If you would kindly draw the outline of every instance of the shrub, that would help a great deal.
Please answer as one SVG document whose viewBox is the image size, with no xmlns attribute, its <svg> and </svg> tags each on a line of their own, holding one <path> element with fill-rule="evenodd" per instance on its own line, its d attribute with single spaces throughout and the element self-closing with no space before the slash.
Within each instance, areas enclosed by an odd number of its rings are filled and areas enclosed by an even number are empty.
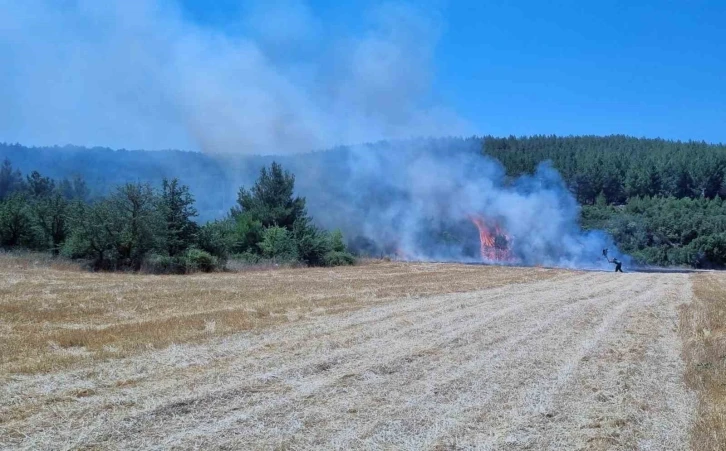
<svg viewBox="0 0 726 451">
<path fill-rule="evenodd" d="M 328 235 L 327 233 L 310 224 L 308 220 L 299 220 L 295 222 L 293 229 L 293 238 L 296 246 L 298 259 L 305 264 L 312 266 L 320 266 L 324 265 L 324 255 L 331 250 Z"/>
<path fill-rule="evenodd" d="M 235 254 L 230 256 L 230 260 L 236 261 L 246 265 L 253 265 L 257 264 L 261 262 L 262 258 L 259 254 L 256 254 L 248 251 L 240 254 Z"/>
<path fill-rule="evenodd" d="M 246 212 L 240 213 L 233 217 L 234 223 L 232 229 L 231 248 L 233 252 L 238 254 L 257 250 L 257 244 L 263 239 L 263 227 L 261 222 L 252 218 L 250 214 Z"/>
<path fill-rule="evenodd" d="M 226 264 L 225 269 L 234 272 L 283 268 L 291 268 L 304 267 L 305 265 L 298 261 L 282 261 L 278 259 L 271 259 L 263 257 L 257 254 L 247 253 L 232 255 Z"/>
<path fill-rule="evenodd" d="M 259 244 L 259 247 L 262 251 L 264 256 L 278 261 L 296 261 L 298 258 L 297 246 L 290 232 L 286 229 L 281 227 L 273 226 L 264 230 L 262 240 Z"/>
<path fill-rule="evenodd" d="M 219 260 L 208 252 L 194 248 L 190 248 L 184 255 L 185 264 L 188 272 L 202 271 L 203 272 L 212 272 L 220 267 Z"/>
<path fill-rule="evenodd" d="M 234 222 L 228 219 L 210 222 L 200 228 L 197 235 L 198 246 L 201 250 L 205 251 L 219 259 L 220 264 L 223 264 L 227 259 L 234 245 Z"/>
<path fill-rule="evenodd" d="M 73 259 L 77 259 L 85 257 L 88 253 L 89 244 L 87 242 L 83 237 L 77 234 L 74 234 L 69 236 L 63 244 L 60 250 L 61 255 L 67 258 Z"/>
<path fill-rule="evenodd" d="M 154 254 L 147 257 L 144 261 L 141 268 L 141 272 L 152 274 L 185 274 L 187 271 L 187 267 L 183 258 Z"/>
<path fill-rule="evenodd" d="M 343 235 L 341 231 L 336 229 L 329 234 L 329 240 L 330 246 L 332 251 L 337 252 L 342 252 L 340 253 L 346 252 L 346 246 L 343 240 Z"/>
<path fill-rule="evenodd" d="M 331 251 L 326 253 L 324 257 L 324 266 L 338 266 L 353 265 L 355 262 L 355 258 L 351 254 L 347 252 L 335 251 Z"/>
<path fill-rule="evenodd" d="M 142 264 L 141 271 L 150 274 L 186 274 L 200 271 L 205 272 L 211 272 L 218 269 L 220 266 L 219 260 L 207 252 L 199 249 L 192 248 L 188 250 L 183 254 L 175 257 L 153 254 L 147 257 Z"/>
</svg>

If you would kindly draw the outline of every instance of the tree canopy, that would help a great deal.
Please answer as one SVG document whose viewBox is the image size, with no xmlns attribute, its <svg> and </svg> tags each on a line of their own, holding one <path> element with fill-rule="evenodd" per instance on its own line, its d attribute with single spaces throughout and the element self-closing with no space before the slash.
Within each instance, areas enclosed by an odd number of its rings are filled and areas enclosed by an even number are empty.
<svg viewBox="0 0 726 451">
<path fill-rule="evenodd" d="M 347 252 L 340 233 L 329 233 L 316 227 L 306 212 L 304 198 L 294 196 L 294 176 L 275 163 L 262 169 L 259 178 L 250 191 L 240 188 L 239 205 L 226 218 L 200 225 L 194 221 L 197 215 L 194 198 L 189 188 L 177 179 L 162 179 L 160 190 L 148 183 L 124 183 L 105 196 L 89 197 L 86 184 L 81 178 L 65 179 L 58 182 L 35 171 L 25 178 L 6 160 L 0 168 L 0 246 L 8 248 L 22 247 L 87 260 L 93 269 L 182 273 L 198 270 L 208 271 L 223 267 L 227 259 L 233 256 L 251 263 L 266 261 L 315 265 L 351 264 L 354 258 Z"/>
</svg>

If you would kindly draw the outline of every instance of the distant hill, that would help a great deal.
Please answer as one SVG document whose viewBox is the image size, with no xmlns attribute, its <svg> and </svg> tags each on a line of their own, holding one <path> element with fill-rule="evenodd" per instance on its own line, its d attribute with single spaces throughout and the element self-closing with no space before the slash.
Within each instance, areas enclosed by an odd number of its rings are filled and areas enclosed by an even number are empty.
<svg viewBox="0 0 726 451">
<path fill-rule="evenodd" d="M 513 177 L 533 172 L 538 163 L 549 160 L 561 174 L 581 205 L 594 204 L 600 194 L 608 204 L 622 204 L 629 198 L 639 196 L 672 195 L 678 198 L 712 197 L 725 194 L 726 146 L 696 142 L 685 142 L 637 138 L 616 135 L 607 137 L 589 136 L 562 137 L 544 136 L 498 138 L 489 136 L 464 139 L 450 138 L 366 144 L 365 153 L 409 152 L 418 148 L 440 152 L 481 151 L 502 163 L 507 174 Z M 58 179 L 80 175 L 86 180 L 93 194 L 101 195 L 120 183 L 141 181 L 158 184 L 162 178 L 176 177 L 189 186 L 196 197 L 202 220 L 223 216 L 234 203 L 239 186 L 251 184 L 262 166 L 276 160 L 297 175 L 299 194 L 308 197 L 311 209 L 325 202 L 320 189 L 335 191 L 339 180 L 345 180 L 345 172 L 352 170 L 350 148 L 343 146 L 325 151 L 288 155 L 266 156 L 244 155 L 213 155 L 196 152 L 173 150 L 147 151 L 71 146 L 33 147 L 0 143 L 0 160 L 7 158 L 24 173 L 37 169 L 41 174 Z"/>
<path fill-rule="evenodd" d="M 128 182 L 150 182 L 157 185 L 164 177 L 170 178 L 177 177 L 190 187 L 196 196 L 199 210 L 207 220 L 222 214 L 233 204 L 236 190 L 234 180 L 251 180 L 252 174 L 268 159 L 248 157 L 249 165 L 240 165 L 241 174 L 233 174 L 221 159 L 211 157 L 202 153 L 176 150 L 144 151 L 113 150 L 108 148 L 88 148 L 75 146 L 27 147 L 17 144 L 0 144 L 0 159 L 9 159 L 15 167 L 26 173 L 35 170 L 46 176 L 57 179 L 79 175 L 85 179 L 93 195 L 103 195 L 115 186 Z"/>
<path fill-rule="evenodd" d="M 309 208 L 314 211 L 320 206 L 326 205 L 326 198 L 335 193 L 336 187 L 347 178 L 346 174 L 350 168 L 350 149 L 344 146 L 324 151 L 287 155 L 264 156 L 254 155 L 214 155 L 191 151 L 169 150 L 154 151 L 115 149 L 100 147 L 89 148 L 78 146 L 27 147 L 19 144 L 0 143 L 0 160 L 9 159 L 15 167 L 25 174 L 35 170 L 54 179 L 70 178 L 79 175 L 86 181 L 93 195 L 103 195 L 116 186 L 129 182 L 147 182 L 158 185 L 163 178 L 179 178 L 182 183 L 188 185 L 195 196 L 202 221 L 219 218 L 225 215 L 234 204 L 240 186 L 248 186 L 253 183 L 262 167 L 276 161 L 295 174 L 297 179 L 296 188 L 300 195 L 308 197 Z M 375 153 L 416 149 L 420 146 L 444 152 L 459 149 L 479 150 L 480 146 L 478 139 L 466 139 L 447 138 L 396 143 L 383 142 L 365 145 L 366 152 Z"/>
</svg>

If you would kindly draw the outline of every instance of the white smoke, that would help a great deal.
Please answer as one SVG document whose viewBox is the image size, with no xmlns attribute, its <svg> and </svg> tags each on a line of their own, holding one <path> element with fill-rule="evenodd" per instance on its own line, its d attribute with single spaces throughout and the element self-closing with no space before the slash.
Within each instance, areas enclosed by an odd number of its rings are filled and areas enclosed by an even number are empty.
<svg viewBox="0 0 726 451">
<path fill-rule="evenodd" d="M 606 248 L 615 256 L 629 264 L 629 258 L 620 254 L 610 237 L 599 231 L 583 231 L 578 224 L 579 206 L 558 173 L 547 163 L 542 163 L 532 176 L 508 178 L 500 163 L 482 154 L 481 141 L 477 139 L 463 140 L 424 140 L 355 147 L 329 155 L 329 159 L 321 164 L 313 177 L 302 167 L 298 168 L 300 192 L 307 196 L 310 211 L 325 227 L 342 229 L 358 249 L 376 255 L 397 255 L 410 260 L 481 262 L 478 231 L 471 218 L 482 217 L 491 225 L 498 224 L 510 239 L 503 248 L 510 250 L 515 264 L 595 269 L 613 269 L 601 252 Z"/>
<path fill-rule="evenodd" d="M 406 3 L 378 4 L 361 13 L 363 30 L 347 33 L 321 21 L 304 1 L 257 1 L 227 27 L 208 27 L 189 19 L 179 4 L 171 0 L 0 0 L 0 61 L 0 94 L 5 102 L 0 112 L 0 140 L 30 144 L 75 144 L 150 149 L 171 148 L 194 149 L 212 153 L 275 154 L 316 150 L 339 144 L 390 138 L 458 134 L 469 131 L 463 120 L 431 100 L 432 61 L 440 27 L 436 18 Z"/>
</svg>

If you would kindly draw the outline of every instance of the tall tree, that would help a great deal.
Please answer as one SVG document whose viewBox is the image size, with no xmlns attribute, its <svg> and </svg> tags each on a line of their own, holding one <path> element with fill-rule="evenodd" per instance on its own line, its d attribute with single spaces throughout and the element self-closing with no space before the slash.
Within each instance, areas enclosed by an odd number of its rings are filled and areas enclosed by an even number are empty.
<svg viewBox="0 0 726 451">
<path fill-rule="evenodd" d="M 269 169 L 265 167 L 262 168 L 258 179 L 250 191 L 241 187 L 237 200 L 239 208 L 233 214 L 246 213 L 254 220 L 261 222 L 264 227 L 278 226 L 292 231 L 295 221 L 306 216 L 305 202 L 304 198 L 294 196 L 294 186 L 295 178 L 293 174 L 283 170 L 280 164 L 273 162 Z"/>
<path fill-rule="evenodd" d="M 59 189 L 65 199 L 70 200 L 86 201 L 89 197 L 90 192 L 84 179 L 80 175 L 75 175 L 72 180 L 64 179 L 59 183 Z"/>
<path fill-rule="evenodd" d="M 152 188 L 147 184 L 127 184 L 118 188 L 111 196 L 89 205 L 79 203 L 79 207 L 73 217 L 73 232 L 70 238 L 71 254 L 78 257 L 87 256 L 93 258 L 95 267 L 101 269 L 126 268 L 138 270 L 147 254 L 159 247 L 158 239 L 163 220 L 157 207 L 158 201 Z"/>
<path fill-rule="evenodd" d="M 170 256 L 176 256 L 194 244 L 198 227 L 192 218 L 197 217 L 197 212 L 194 206 L 194 199 L 189 190 L 188 186 L 180 185 L 178 180 L 175 178 L 170 181 L 166 179 L 163 180 L 161 197 L 160 202 L 161 210 L 164 217 L 165 235 L 165 246 L 167 251 Z"/>
<path fill-rule="evenodd" d="M 155 193 L 149 184 L 126 184 L 118 189 L 116 194 L 110 197 L 112 213 L 123 226 L 119 235 L 115 237 L 115 243 L 120 261 L 124 266 L 128 266 L 135 270 L 139 269 L 145 255 L 155 247 L 155 241 L 159 228 L 161 219 L 155 206 L 156 202 Z"/>
<path fill-rule="evenodd" d="M 115 244 L 116 238 L 120 236 L 123 225 L 117 222 L 109 201 L 106 198 L 92 204 L 77 203 L 71 216 L 71 233 L 64 247 L 66 254 L 73 258 L 91 258 L 95 269 L 114 269 L 118 261 Z"/>
<path fill-rule="evenodd" d="M 31 221 L 26 200 L 25 195 L 21 193 L 14 193 L 0 204 L 0 245 L 13 247 L 27 243 L 31 236 Z"/>
<path fill-rule="evenodd" d="M 20 171 L 14 170 L 10 161 L 6 158 L 3 162 L 2 166 L 0 166 L 0 201 L 4 200 L 14 192 L 20 191 L 22 189 L 23 181 Z"/>
<path fill-rule="evenodd" d="M 44 177 L 37 171 L 33 171 L 27 178 L 27 187 L 30 195 L 36 198 L 48 197 L 55 189 L 55 182 L 48 177 Z"/>
<path fill-rule="evenodd" d="M 59 252 L 61 246 L 66 238 L 68 230 L 68 202 L 60 192 L 56 191 L 49 195 L 38 199 L 33 202 L 31 207 L 36 227 L 39 231 L 41 245 L 45 250 L 49 249 L 56 256 Z"/>
</svg>

